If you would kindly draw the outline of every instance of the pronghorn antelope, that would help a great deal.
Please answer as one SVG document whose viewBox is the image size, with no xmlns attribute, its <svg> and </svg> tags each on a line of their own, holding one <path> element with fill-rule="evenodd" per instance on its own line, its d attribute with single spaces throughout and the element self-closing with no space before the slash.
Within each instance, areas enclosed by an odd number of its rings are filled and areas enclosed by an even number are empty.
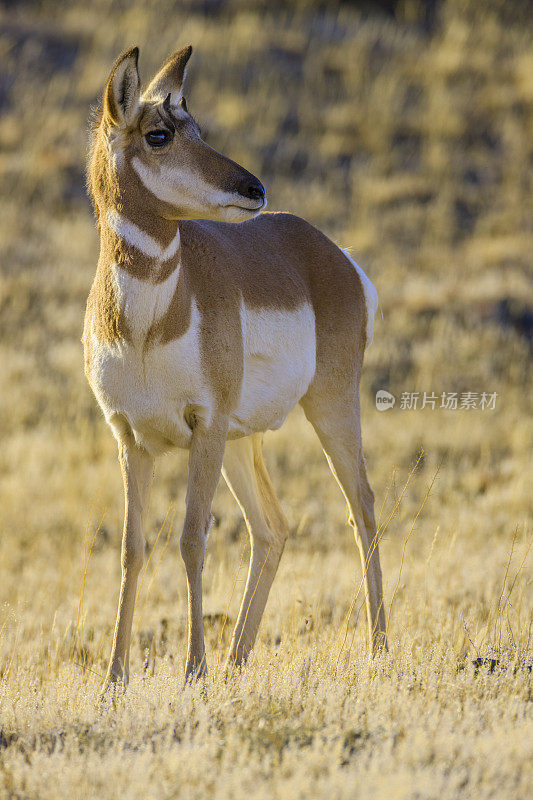
<svg viewBox="0 0 533 800">
<path fill-rule="evenodd" d="M 263 432 L 279 427 L 296 404 L 300 403 L 319 437 L 331 468 L 346 498 L 362 561 L 369 631 L 374 652 L 386 644 L 381 576 L 373 504 L 361 444 L 359 384 L 365 347 L 371 340 L 378 295 L 361 269 L 322 233 L 300 218 L 284 213 L 258 215 L 266 205 L 264 188 L 257 178 L 204 143 L 181 93 L 190 46 L 173 55 L 141 93 L 137 47 L 118 58 L 104 92 L 101 112 L 95 122 L 88 174 L 101 240 L 100 258 L 88 300 L 83 337 L 87 378 L 117 440 L 125 493 L 125 516 L 121 555 L 122 577 L 116 625 L 106 684 L 128 680 L 130 640 L 136 588 L 144 552 L 143 527 L 155 457 L 177 446 L 190 450 L 185 520 L 180 542 L 188 584 L 188 631 L 187 680 L 206 671 L 202 610 L 202 571 L 213 497 L 221 472 L 241 508 L 251 539 L 251 555 L 246 587 L 231 644 L 228 665 L 241 663 L 252 648 L 288 532 L 288 525 L 273 488 L 262 455 Z"/>
</svg>

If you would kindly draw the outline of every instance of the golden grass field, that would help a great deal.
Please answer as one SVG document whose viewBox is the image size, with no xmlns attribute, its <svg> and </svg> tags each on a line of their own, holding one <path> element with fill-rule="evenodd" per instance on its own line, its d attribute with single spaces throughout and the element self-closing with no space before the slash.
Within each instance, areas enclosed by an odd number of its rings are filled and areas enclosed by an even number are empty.
<svg viewBox="0 0 533 800">
<path fill-rule="evenodd" d="M 533 18 L 526 2 L 446 0 L 425 21 L 422 2 L 399 2 L 394 16 L 375 3 L 208 1 L 44 2 L 6 3 L 0 11 L 0 247 L 0 428 L 0 798 L 155 798 L 396 798 L 530 798 L 533 794 L 532 492 L 531 263 L 533 248 Z M 364 442 L 382 535 L 381 549 L 391 652 L 371 662 L 367 655 L 360 567 L 343 500 L 311 429 L 299 411 L 265 441 L 267 463 L 292 529 L 251 660 L 225 683 L 221 669 L 245 580 L 248 546 L 239 510 L 224 484 L 217 491 L 204 575 L 209 674 L 204 697 L 198 687 L 183 688 L 186 616 L 185 573 L 178 544 L 184 506 L 186 454 L 179 452 L 158 462 L 147 535 L 147 559 L 135 617 L 130 687 L 114 706 L 97 702 L 110 648 L 119 585 L 122 488 L 114 441 L 84 380 L 80 339 L 85 302 L 98 255 L 98 239 L 84 185 L 87 118 L 118 52 L 138 43 L 142 73 L 148 78 L 170 51 L 190 42 L 194 45 L 187 101 L 211 143 L 263 179 L 271 210 L 292 210 L 351 250 L 378 288 L 381 306 L 362 382 Z M 497 393 L 495 409 L 439 409 L 441 392 Z M 401 409 L 403 391 L 437 394 L 437 408 Z M 373 398 L 379 388 L 397 396 L 395 409 L 380 413 Z"/>
</svg>

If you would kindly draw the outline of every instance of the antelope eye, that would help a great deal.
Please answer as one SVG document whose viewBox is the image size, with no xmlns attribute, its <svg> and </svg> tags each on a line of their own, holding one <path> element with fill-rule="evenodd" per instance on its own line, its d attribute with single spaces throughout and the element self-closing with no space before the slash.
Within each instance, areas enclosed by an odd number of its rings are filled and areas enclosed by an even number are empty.
<svg viewBox="0 0 533 800">
<path fill-rule="evenodd" d="M 148 132 L 145 136 L 147 143 L 152 147 L 161 147 L 167 144 L 171 141 L 172 137 L 171 132 L 164 130 L 154 130 Z"/>
<path fill-rule="evenodd" d="M 180 105 L 185 112 L 188 113 L 188 110 L 186 101 L 185 97 L 182 97 L 180 101 Z"/>
</svg>

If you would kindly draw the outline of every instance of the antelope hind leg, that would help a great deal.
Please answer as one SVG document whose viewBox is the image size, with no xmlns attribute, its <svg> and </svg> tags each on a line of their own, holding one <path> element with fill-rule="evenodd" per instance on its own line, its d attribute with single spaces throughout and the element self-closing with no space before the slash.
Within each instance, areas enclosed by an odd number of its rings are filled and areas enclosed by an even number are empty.
<svg viewBox="0 0 533 800">
<path fill-rule="evenodd" d="M 368 481 L 362 449 L 360 422 L 359 396 L 351 393 L 347 398 L 322 403 L 307 396 L 301 403 L 320 440 L 330 467 L 347 501 L 352 525 L 361 560 L 365 593 L 369 637 L 373 655 L 387 647 L 385 615 L 383 601 L 382 578 L 374 513 L 374 496 Z"/>
<path fill-rule="evenodd" d="M 253 647 L 272 583 L 274 579 L 288 533 L 288 524 L 271 483 L 262 454 L 262 434 L 254 434 L 253 436 L 228 442 L 223 465 L 223 474 L 244 515 L 251 542 L 251 553 L 248 575 L 244 594 L 232 639 L 226 667 L 241 664 Z"/>
</svg>

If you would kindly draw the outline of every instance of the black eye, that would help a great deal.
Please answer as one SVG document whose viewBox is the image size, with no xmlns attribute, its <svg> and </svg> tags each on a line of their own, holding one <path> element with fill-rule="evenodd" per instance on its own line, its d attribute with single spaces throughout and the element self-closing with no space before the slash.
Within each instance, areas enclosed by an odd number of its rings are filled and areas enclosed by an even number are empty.
<svg viewBox="0 0 533 800">
<path fill-rule="evenodd" d="M 161 147 L 167 144 L 171 141 L 172 137 L 171 132 L 164 130 L 154 130 L 149 132 L 144 136 L 148 144 L 152 147 Z"/>
<path fill-rule="evenodd" d="M 180 105 L 185 112 L 188 113 L 188 110 L 186 101 L 185 97 L 182 97 L 180 101 Z"/>
</svg>

